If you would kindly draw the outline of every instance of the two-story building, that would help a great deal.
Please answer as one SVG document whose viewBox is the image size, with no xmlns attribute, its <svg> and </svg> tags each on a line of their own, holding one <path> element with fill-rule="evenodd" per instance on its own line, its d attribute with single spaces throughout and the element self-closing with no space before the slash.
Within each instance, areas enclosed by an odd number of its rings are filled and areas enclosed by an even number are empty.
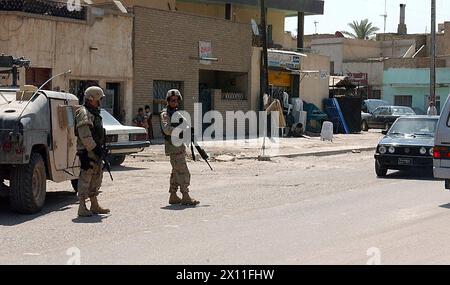
<svg viewBox="0 0 450 285">
<path fill-rule="evenodd" d="M 133 47 L 134 86 L 133 91 L 133 114 L 140 107 L 151 104 L 155 115 L 165 106 L 165 93 L 172 88 L 179 88 L 184 96 L 184 108 L 189 112 L 194 112 L 194 103 L 202 103 L 202 111 L 216 110 L 223 114 L 227 111 L 238 111 L 259 110 L 261 97 L 260 86 L 261 70 L 260 17 L 259 0 L 229 0 L 201 1 L 187 0 L 153 1 L 123 0 L 122 2 L 134 16 Z M 285 17 L 295 15 L 323 14 L 323 1 L 311 0 L 280 0 L 276 1 L 266 0 L 267 9 L 268 39 L 270 48 L 282 49 L 285 41 Z M 282 87 L 289 88 L 290 92 L 299 97 L 301 73 L 284 68 L 271 71 L 270 78 L 276 78 L 275 73 L 283 73 Z M 159 131 L 159 119 L 153 120 L 156 135 Z M 308 78 L 309 84 L 328 81 Z M 330 66 L 326 63 L 322 73 L 327 74 Z M 278 82 L 269 82 L 274 87 Z M 322 96 L 327 96 L 327 92 L 323 92 Z M 300 55 L 296 57 L 301 61 Z"/>
<path fill-rule="evenodd" d="M 107 94 L 104 107 L 117 117 L 131 122 L 131 112 L 125 112 L 126 118 L 121 118 L 124 114 L 124 110 L 131 110 L 132 106 L 133 71 L 132 46 L 133 16 L 121 13 L 117 8 L 105 9 L 83 6 L 80 11 L 69 11 L 65 2 L 42 0 L 37 2 L 21 0 L 11 1 L 0 0 L 0 53 L 31 59 L 31 66 L 20 71 L 20 84 L 29 84 L 39 86 L 53 76 L 71 70 L 70 74 L 56 78 L 45 87 L 49 89 L 69 91 L 82 98 L 84 90 L 91 85 L 98 85 L 105 89 Z M 0 80 L 7 81 L 6 75 L 0 75 Z"/>
</svg>

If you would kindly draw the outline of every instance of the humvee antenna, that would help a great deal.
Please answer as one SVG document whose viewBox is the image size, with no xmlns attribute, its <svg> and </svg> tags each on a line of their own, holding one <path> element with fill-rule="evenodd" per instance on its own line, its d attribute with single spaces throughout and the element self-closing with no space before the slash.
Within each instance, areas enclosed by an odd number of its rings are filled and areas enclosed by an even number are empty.
<svg viewBox="0 0 450 285">
<path fill-rule="evenodd" d="M 39 91 L 41 91 L 44 86 L 45 86 L 54 79 L 60 76 L 64 75 L 69 74 L 73 71 L 70 70 L 68 70 L 64 72 L 56 75 L 52 77 L 43 84 L 36 90 L 28 101 L 27 103 L 20 114 L 18 118 L 19 122 L 21 118 L 23 113 L 29 104 Z"/>
</svg>

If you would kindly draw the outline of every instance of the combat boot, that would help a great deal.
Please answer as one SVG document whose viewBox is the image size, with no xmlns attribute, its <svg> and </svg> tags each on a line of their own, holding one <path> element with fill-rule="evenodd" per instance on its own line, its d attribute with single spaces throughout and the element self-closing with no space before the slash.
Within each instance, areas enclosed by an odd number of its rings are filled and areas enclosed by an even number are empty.
<svg viewBox="0 0 450 285">
<path fill-rule="evenodd" d="M 190 197 L 188 193 L 182 193 L 182 198 L 181 203 L 182 205 L 195 206 L 199 204 L 200 202 Z"/>
<path fill-rule="evenodd" d="M 104 209 L 99 205 L 98 200 L 96 196 L 90 198 L 91 203 L 91 207 L 90 210 L 95 214 L 109 214 L 110 212 L 110 210 L 108 209 Z"/>
<path fill-rule="evenodd" d="M 80 201 L 78 211 L 78 216 L 81 217 L 89 217 L 93 215 L 93 213 L 89 210 L 88 210 L 86 206 L 86 202 L 84 198 L 80 198 Z"/>
<path fill-rule="evenodd" d="M 176 193 L 172 193 L 170 194 L 169 203 L 171 205 L 179 204 L 183 201 L 182 200 Z"/>
</svg>

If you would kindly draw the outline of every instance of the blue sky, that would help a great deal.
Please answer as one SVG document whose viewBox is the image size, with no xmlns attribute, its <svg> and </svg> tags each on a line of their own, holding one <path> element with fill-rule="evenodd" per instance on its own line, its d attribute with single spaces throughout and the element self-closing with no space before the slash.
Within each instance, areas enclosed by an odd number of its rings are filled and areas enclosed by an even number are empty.
<svg viewBox="0 0 450 285">
<path fill-rule="evenodd" d="M 380 15 L 384 14 L 385 6 L 385 0 L 325 0 L 324 15 L 318 16 L 309 16 L 305 17 L 305 34 L 313 34 L 315 31 L 314 21 L 318 21 L 317 28 L 317 33 L 333 33 L 338 30 L 349 30 L 347 24 L 355 20 L 361 20 L 367 18 L 383 32 L 384 20 Z M 430 33 L 431 21 L 431 0 L 387 0 L 387 13 L 388 15 L 386 28 L 386 32 L 396 32 L 399 21 L 400 8 L 399 4 L 406 4 L 406 22 L 409 33 L 423 33 L 427 30 Z M 445 21 L 450 21 L 450 10 L 448 5 L 446 8 L 445 3 L 450 4 L 450 0 L 436 0 L 437 10 L 437 23 L 442 23 Z M 297 23 L 297 18 L 293 17 L 286 20 L 286 30 L 291 31 L 296 35 Z"/>
</svg>

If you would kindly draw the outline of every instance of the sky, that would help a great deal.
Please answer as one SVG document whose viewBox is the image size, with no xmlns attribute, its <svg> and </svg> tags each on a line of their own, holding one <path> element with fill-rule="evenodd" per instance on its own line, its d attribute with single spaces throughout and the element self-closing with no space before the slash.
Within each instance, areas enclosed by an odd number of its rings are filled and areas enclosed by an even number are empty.
<svg viewBox="0 0 450 285">
<path fill-rule="evenodd" d="M 336 31 L 351 30 L 347 24 L 356 20 L 360 21 L 366 18 L 383 32 L 384 28 L 384 19 L 381 15 L 385 13 L 385 0 L 324 0 L 325 4 L 324 9 L 324 15 L 316 16 L 305 16 L 305 34 L 315 34 L 315 27 L 314 22 L 317 21 L 317 31 L 319 34 L 324 33 L 330 33 L 334 34 Z M 406 24 L 408 29 L 408 33 L 421 33 L 430 32 L 431 22 L 431 0 L 386 0 L 387 4 L 387 16 L 386 32 L 397 32 L 397 27 L 399 23 L 400 8 L 400 4 L 406 4 Z M 443 4 L 450 5 L 450 0 L 436 0 L 437 23 L 442 23 L 445 21 L 450 21 L 450 7 Z M 285 29 L 297 35 L 297 17 L 288 17 L 286 21 Z"/>
</svg>

